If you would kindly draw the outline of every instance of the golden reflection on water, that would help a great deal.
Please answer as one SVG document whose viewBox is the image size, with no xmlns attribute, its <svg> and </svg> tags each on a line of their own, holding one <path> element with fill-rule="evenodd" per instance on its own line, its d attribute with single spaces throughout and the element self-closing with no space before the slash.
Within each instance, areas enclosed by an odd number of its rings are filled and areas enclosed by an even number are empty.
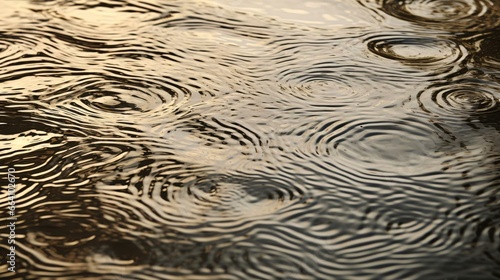
<svg viewBox="0 0 500 280">
<path fill-rule="evenodd" d="M 0 263 L 0 278 L 23 279 L 217 279 L 498 279 L 500 219 L 498 220 L 500 81 L 497 47 L 500 8 L 491 0 L 421 1 L 364 0 L 350 1 L 265 1 L 63 0 L 4 1 L 0 14 L 0 133 L 0 166 L 5 170 L 15 167 L 18 184 L 16 200 L 17 273 L 9 273 L 7 263 Z M 8 236 L 1 230 L 1 250 L 11 250 L 4 241 Z M 0 216 L 0 229 L 7 229 L 8 216 Z M 1 200 L 9 199 L 3 188 Z"/>
</svg>

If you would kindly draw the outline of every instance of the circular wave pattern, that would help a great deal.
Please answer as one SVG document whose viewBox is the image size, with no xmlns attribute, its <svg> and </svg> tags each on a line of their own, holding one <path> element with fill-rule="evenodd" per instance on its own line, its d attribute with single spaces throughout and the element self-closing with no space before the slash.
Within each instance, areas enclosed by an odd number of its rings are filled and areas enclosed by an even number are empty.
<svg viewBox="0 0 500 280">
<path fill-rule="evenodd" d="M 150 113 L 161 110 L 162 107 L 167 108 L 169 104 L 175 103 L 175 99 L 179 96 L 174 92 L 168 92 L 167 90 L 163 96 L 151 90 L 131 85 L 123 85 L 110 83 L 106 85 L 102 84 L 104 87 L 103 91 L 100 88 L 83 93 L 80 97 L 79 104 L 96 115 L 106 113 L 112 114 L 127 115 Z M 96 85 L 99 87 L 102 85 Z"/>
<path fill-rule="evenodd" d="M 401 19 L 409 21 L 429 27 L 454 31 L 459 30 L 465 31 L 482 30 L 488 29 L 497 26 L 500 21 L 498 6 L 491 1 L 487 0 L 421 0 L 417 1 L 403 0 L 385 0 L 382 4 L 382 8 L 386 13 Z"/>
<path fill-rule="evenodd" d="M 360 81 L 356 81 L 353 79 L 350 81 L 343 77 L 336 77 L 332 75 L 330 76 L 317 77 L 311 76 L 297 82 L 288 82 L 290 85 L 286 88 L 282 86 L 285 91 L 302 100 L 310 102 L 313 100 L 318 102 L 315 104 L 322 104 L 325 106 L 331 104 L 337 107 L 344 106 L 348 106 L 357 101 L 361 102 L 366 97 L 367 91 L 366 85 Z"/>
<path fill-rule="evenodd" d="M 414 118 L 390 119 L 361 119 L 355 118 L 339 121 L 328 121 L 318 124 L 314 132 L 308 135 L 306 155 L 315 154 L 321 157 L 326 157 L 332 160 L 331 165 L 336 167 L 340 174 L 346 175 L 346 179 L 352 180 L 354 169 L 358 179 L 366 179 L 366 175 L 395 174 L 403 174 L 412 176 L 427 172 L 429 161 L 435 157 L 432 153 L 435 148 L 435 134 L 431 126 Z"/>
<path fill-rule="evenodd" d="M 498 264 L 496 212 L 493 176 L 482 175 L 498 166 L 498 157 L 473 167 L 490 155 L 480 148 L 458 154 L 453 149 L 443 158 L 442 142 L 427 114 L 412 119 L 394 96 L 403 95 L 405 100 L 427 86 L 430 77 L 440 78 L 458 68 L 467 53 L 459 41 L 416 31 L 392 32 L 399 26 L 375 26 L 376 34 L 352 20 L 346 28 L 309 28 L 307 23 L 295 24 L 242 8 L 217 17 L 218 1 L 175 1 L 163 4 L 155 0 L 33 1 L 22 11 L 22 4 L 11 4 L 14 16 L 0 18 L 0 26 L 15 27 L 0 46 L 0 77 L 6 93 L 0 95 L 0 118 L 3 140 L 0 149 L 1 162 L 19 167 L 20 190 L 16 201 L 20 235 L 26 237 L 19 245 L 19 278 L 158 279 L 372 279 L 374 274 L 385 279 L 481 278 L 495 269 L 482 254 L 487 246 Z M 458 89 L 445 93 L 452 85 L 436 84 L 418 96 L 426 111 L 452 117 L 456 111 L 478 116 L 498 111 L 498 86 L 476 80 L 460 80 Z M 399 8 L 418 16 L 415 22 L 442 28 L 441 24 L 463 31 L 471 16 L 490 20 L 496 10 L 477 12 L 471 5 L 488 1 L 402 1 Z M 345 10 L 331 2 L 306 4 L 318 10 Z M 19 24 L 15 19 L 30 9 L 39 16 Z M 481 201 L 463 183 L 486 190 Z M 491 39 L 490 59 L 496 58 L 496 41 Z M 8 278 L 5 262 L 0 277 Z M 476 259 L 469 263 L 464 250 Z M 491 20 L 473 28 L 490 26 Z M 496 113 L 486 119 L 496 122 Z M 364 11 L 349 10 L 350 15 Z M 286 9 L 296 14 L 302 11 Z"/>
<path fill-rule="evenodd" d="M 298 99 L 306 106 L 312 106 L 315 110 L 327 108 L 336 108 L 354 106 L 372 106 L 373 104 L 367 96 L 376 88 L 379 89 L 380 85 L 374 83 L 371 79 L 373 71 L 369 70 L 369 65 L 363 65 L 362 62 L 343 56 L 324 55 L 320 57 L 314 57 L 310 60 L 304 60 L 303 64 L 295 65 L 292 62 L 300 58 L 301 53 L 297 51 L 297 55 L 293 60 L 288 58 L 287 64 L 278 66 L 282 69 L 278 74 L 278 83 L 279 87 L 277 91 L 284 95 L 290 95 Z"/>
<path fill-rule="evenodd" d="M 480 92 L 468 90 L 456 90 L 458 91 L 443 94 L 443 98 L 447 104 L 451 107 L 458 108 L 474 113 L 480 113 L 485 111 L 489 111 L 497 106 L 497 100 L 492 96 L 487 95 L 483 92 Z"/>
<path fill-rule="evenodd" d="M 417 97 L 421 109 L 426 112 L 431 114 L 437 118 L 449 120 L 453 121 L 465 117 L 478 116 L 500 111 L 499 101 L 500 86 L 495 83 L 472 79 L 466 79 L 457 81 L 452 83 L 440 84 L 434 85 L 419 93 Z"/>
<path fill-rule="evenodd" d="M 431 37 L 395 35 L 386 35 L 370 37 L 365 41 L 368 41 L 367 46 L 370 51 L 382 57 L 399 61 L 403 63 L 415 66 L 434 66 L 433 69 L 437 67 L 451 66 L 461 60 L 465 54 L 465 49 L 453 41 L 449 40 L 441 39 Z"/>
<path fill-rule="evenodd" d="M 173 82 L 163 81 L 161 82 L 145 78 L 138 80 L 130 80 L 126 81 L 108 76 L 92 76 L 82 76 L 71 82 L 65 82 L 56 86 L 50 91 L 39 96 L 41 103 L 45 103 L 44 107 L 49 107 L 44 109 L 47 113 L 56 112 L 71 119 L 93 124 L 100 123 L 104 121 L 112 123 L 118 122 L 122 123 L 140 119 L 144 121 L 150 121 L 157 120 L 178 109 L 181 105 L 189 102 L 191 95 L 190 90 Z"/>
<path fill-rule="evenodd" d="M 259 217 L 275 214 L 283 209 L 300 203 L 305 196 L 306 189 L 290 180 L 278 178 L 269 178 L 267 174 L 249 175 L 238 174 L 230 178 L 207 174 L 202 177 L 193 176 L 185 178 L 176 177 L 175 174 L 166 174 L 163 178 L 159 177 L 153 179 L 153 183 L 147 192 L 153 201 L 147 203 L 160 204 L 165 211 L 164 215 L 176 220 L 188 221 L 190 217 L 205 217 L 206 221 L 229 227 L 240 226 L 244 221 L 253 220 Z"/>
</svg>

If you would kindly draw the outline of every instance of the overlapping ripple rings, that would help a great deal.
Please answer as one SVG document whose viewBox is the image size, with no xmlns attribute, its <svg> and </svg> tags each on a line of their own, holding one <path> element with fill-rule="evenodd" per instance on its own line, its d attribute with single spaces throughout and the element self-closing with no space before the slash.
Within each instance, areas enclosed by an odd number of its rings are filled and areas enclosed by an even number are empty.
<svg viewBox="0 0 500 280">
<path fill-rule="evenodd" d="M 368 50 L 371 54 L 370 58 L 374 60 L 378 57 L 384 59 L 381 63 L 387 64 L 389 60 L 401 65 L 394 64 L 393 69 L 401 71 L 399 73 L 403 80 L 408 78 L 401 73 L 407 73 L 416 72 L 409 77 L 421 77 L 420 82 L 444 79 L 453 76 L 462 71 L 464 64 L 467 60 L 469 53 L 465 47 L 457 41 L 439 36 L 431 36 L 420 33 L 410 33 L 406 32 L 392 33 L 369 35 L 363 39 L 366 44 Z"/>
<path fill-rule="evenodd" d="M 436 84 L 419 93 L 417 97 L 422 110 L 430 114 L 434 118 L 451 122 L 461 122 L 465 118 L 476 117 L 487 114 L 492 114 L 500 110 L 500 87 L 497 83 L 474 79 L 462 79 L 450 83 Z"/>
<path fill-rule="evenodd" d="M 413 36 L 387 35 L 385 36 L 377 36 L 373 38 L 367 38 L 368 49 L 376 54 L 389 59 L 401 61 L 410 65 L 434 67 L 441 65 L 450 65 L 459 61 L 463 58 L 465 49 L 453 41 L 444 39 L 438 39 L 431 37 Z"/>
<path fill-rule="evenodd" d="M 120 123 L 143 120 L 153 121 L 175 111 L 182 104 L 187 102 L 192 93 L 187 89 L 168 81 L 158 81 L 143 79 L 131 79 L 127 81 L 115 77 L 88 75 L 69 80 L 72 85 L 68 87 L 67 82 L 55 87 L 49 92 L 38 97 L 45 105 L 47 112 L 55 111 L 62 115 L 81 120 L 86 119 L 88 123 L 93 124 L 97 122 L 116 122 Z"/>
<path fill-rule="evenodd" d="M 488 30 L 498 25 L 500 21 L 499 16 L 500 10 L 497 2 L 490 0 L 421 0 L 416 1 L 406 0 L 384 0 L 381 2 L 382 10 L 388 14 L 404 20 L 409 21 L 428 27 L 453 31 L 467 31 Z"/>
<path fill-rule="evenodd" d="M 339 175 L 344 175 L 348 181 L 354 170 L 360 173 L 359 177 L 373 176 L 374 180 L 379 176 L 419 176 L 430 171 L 428 163 L 439 164 L 439 159 L 435 151 L 439 138 L 431 124 L 422 122 L 416 118 L 386 119 L 373 116 L 369 118 L 346 118 L 338 121 L 330 120 L 319 123 L 312 131 L 317 131 L 317 133 L 306 132 L 307 140 L 305 155 L 316 154 L 322 158 L 330 158 L 329 163 L 339 169 Z"/>
<path fill-rule="evenodd" d="M 237 175 L 232 178 L 225 178 L 214 175 L 203 178 L 177 178 L 166 175 L 164 180 L 155 179 L 155 186 L 151 188 L 149 195 L 160 205 L 172 207 L 178 210 L 178 220 L 182 217 L 197 217 L 209 214 L 210 218 L 206 218 L 206 222 L 217 223 L 220 227 L 233 228 L 238 228 L 250 220 L 259 218 L 263 215 L 268 215 L 283 211 L 294 204 L 300 204 L 304 200 L 306 191 L 303 186 L 297 186 L 293 181 L 282 178 L 270 178 L 264 174 L 249 175 L 245 177 Z M 177 186 L 180 182 L 184 183 L 182 187 Z M 171 215 L 172 213 L 165 212 L 164 215 Z"/>
</svg>

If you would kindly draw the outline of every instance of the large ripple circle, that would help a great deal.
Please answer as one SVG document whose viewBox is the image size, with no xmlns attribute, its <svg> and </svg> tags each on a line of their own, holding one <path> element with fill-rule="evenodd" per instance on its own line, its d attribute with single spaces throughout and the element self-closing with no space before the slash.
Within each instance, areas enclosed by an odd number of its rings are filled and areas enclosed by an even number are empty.
<svg viewBox="0 0 500 280">
<path fill-rule="evenodd" d="M 455 120 L 462 117 L 479 116 L 479 115 L 488 114 L 499 111 L 500 85 L 490 82 L 473 79 L 465 79 L 456 82 L 439 84 L 434 85 L 419 93 L 417 97 L 419 102 L 420 108 L 424 111 L 431 114 L 435 117 L 442 119 Z"/>
<path fill-rule="evenodd" d="M 492 1 L 486 0 L 421 0 L 417 1 L 407 0 L 385 0 L 382 4 L 382 8 L 386 13 L 401 19 L 409 21 L 429 27 L 448 30 L 482 30 L 497 26 L 499 22 L 499 9 Z"/>
<path fill-rule="evenodd" d="M 140 120 L 145 122 L 162 121 L 165 115 L 174 111 L 190 100 L 192 94 L 189 90 L 179 85 L 169 82 L 162 82 L 147 78 L 124 80 L 109 76 L 99 76 L 90 75 L 86 76 L 80 76 L 75 79 L 54 86 L 46 93 L 39 98 L 49 107 L 49 112 L 57 114 L 86 123 L 104 122 L 108 123 L 136 121 Z"/>
<path fill-rule="evenodd" d="M 392 176 L 396 174 L 406 174 L 412 176 L 422 174 L 429 170 L 429 161 L 436 161 L 435 147 L 438 140 L 431 125 L 416 118 L 393 118 L 387 119 L 379 118 L 367 119 L 354 117 L 356 118 L 335 121 L 329 124 L 325 124 L 322 131 L 310 136 L 305 146 L 307 154 L 313 153 L 323 158 L 328 158 L 331 166 L 336 168 L 339 175 L 343 174 L 348 178 L 352 178 L 352 172 L 357 172 L 359 180 L 368 176 Z"/>
<path fill-rule="evenodd" d="M 301 206 L 306 193 L 306 189 L 289 178 L 284 177 L 276 178 L 264 173 L 252 174 L 236 174 L 230 178 L 215 175 L 195 176 L 184 178 L 177 178 L 172 169 L 166 177 L 155 177 L 154 186 L 150 188 L 151 205 L 158 204 L 166 211 L 165 215 L 175 220 L 184 220 L 188 218 L 195 218 L 222 224 L 228 227 L 238 226 L 245 221 L 253 220 L 263 216 L 274 215 L 284 210 Z"/>
<path fill-rule="evenodd" d="M 444 39 L 419 36 L 388 34 L 374 36 L 366 39 L 368 49 L 375 54 L 388 59 L 399 61 L 403 63 L 415 66 L 431 66 L 439 68 L 452 65 L 459 61 L 464 57 L 465 49 L 453 41 Z"/>
</svg>

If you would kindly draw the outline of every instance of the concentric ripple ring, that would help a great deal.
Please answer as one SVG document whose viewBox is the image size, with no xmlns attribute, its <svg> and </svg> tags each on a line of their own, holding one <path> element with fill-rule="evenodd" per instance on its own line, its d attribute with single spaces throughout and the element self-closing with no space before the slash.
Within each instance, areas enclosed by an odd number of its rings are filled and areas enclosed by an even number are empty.
<svg viewBox="0 0 500 280">
<path fill-rule="evenodd" d="M 492 1 L 486 0 L 426 0 L 414 1 L 406 0 L 402 1 L 390 0 L 385 0 L 382 4 L 382 10 L 388 14 L 404 20 L 434 28 L 448 30 L 465 30 L 469 31 L 478 30 L 484 30 L 498 25 L 499 21 L 498 12 L 498 7 Z"/>
<path fill-rule="evenodd" d="M 464 56 L 465 50 L 458 44 L 450 40 L 427 37 L 420 36 L 400 35 L 381 35 L 367 38 L 367 46 L 370 51 L 380 56 L 388 59 L 401 61 L 403 63 L 419 66 L 436 66 L 449 65 L 458 61 Z"/>
<path fill-rule="evenodd" d="M 463 79 L 454 83 L 437 84 L 419 93 L 417 97 L 421 109 L 426 112 L 432 114 L 440 119 L 457 120 L 457 118 L 475 116 L 492 113 L 500 110 L 499 101 L 500 86 L 494 83 L 473 79 Z"/>
</svg>

